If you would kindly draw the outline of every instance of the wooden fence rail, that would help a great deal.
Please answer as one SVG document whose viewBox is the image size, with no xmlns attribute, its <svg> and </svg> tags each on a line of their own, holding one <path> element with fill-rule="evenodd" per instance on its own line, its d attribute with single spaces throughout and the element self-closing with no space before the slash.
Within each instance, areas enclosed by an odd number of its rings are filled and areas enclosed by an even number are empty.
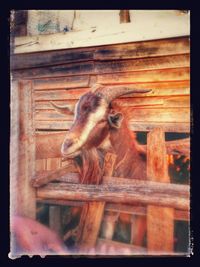
<svg viewBox="0 0 200 267">
<path fill-rule="evenodd" d="M 136 203 L 141 204 L 149 204 L 161 206 L 172 207 L 178 209 L 185 210 L 189 210 L 189 186 L 185 185 L 169 184 L 154 182 L 135 180 L 131 180 L 132 183 L 128 182 L 127 179 L 122 178 L 121 183 L 116 184 L 116 177 L 114 177 L 112 181 L 112 177 L 110 181 L 101 185 L 68 184 L 66 183 L 51 183 L 43 187 L 37 189 L 37 197 L 44 199 L 70 200 L 85 201 L 101 201 L 117 203 L 127 203 L 132 204 Z"/>
</svg>

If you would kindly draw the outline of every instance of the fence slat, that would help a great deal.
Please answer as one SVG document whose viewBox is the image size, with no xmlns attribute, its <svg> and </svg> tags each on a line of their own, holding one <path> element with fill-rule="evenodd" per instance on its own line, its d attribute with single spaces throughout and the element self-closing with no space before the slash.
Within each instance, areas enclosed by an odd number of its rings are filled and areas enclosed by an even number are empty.
<svg viewBox="0 0 200 267">
<path fill-rule="evenodd" d="M 17 194 L 17 202 L 19 206 L 19 211 L 21 215 L 24 215 L 34 219 L 36 215 L 36 205 L 35 190 L 30 184 L 30 180 L 33 176 L 35 172 L 35 141 L 34 128 L 33 121 L 34 123 L 33 114 L 33 98 L 32 83 L 29 81 L 23 81 L 25 82 L 20 82 L 19 87 L 19 122 L 18 120 L 19 126 L 20 135 L 19 136 L 19 160 L 20 158 L 19 167 L 19 174 L 17 178 L 17 189 L 18 187 Z"/>
<path fill-rule="evenodd" d="M 158 251 L 163 252 L 173 252 L 174 228 L 174 209 L 167 207 L 159 207 L 155 205 L 147 205 L 147 244 L 148 252 L 153 252 Z M 147 141 L 147 176 L 150 180 L 157 181 L 165 183 L 169 183 L 170 179 L 168 175 L 168 171 L 165 142 L 165 138 L 164 133 L 162 129 L 157 128 L 148 134 Z"/>
<path fill-rule="evenodd" d="M 96 242 L 99 232 L 104 213 L 105 201 L 99 202 L 94 202 L 89 202 L 84 205 L 83 208 L 79 225 L 77 240 L 78 246 L 80 250 L 86 249 L 86 250 L 91 248 L 95 246 Z M 114 154 L 108 153 L 107 153 L 104 160 L 104 173 L 110 175 L 112 174 L 116 157 Z"/>
</svg>

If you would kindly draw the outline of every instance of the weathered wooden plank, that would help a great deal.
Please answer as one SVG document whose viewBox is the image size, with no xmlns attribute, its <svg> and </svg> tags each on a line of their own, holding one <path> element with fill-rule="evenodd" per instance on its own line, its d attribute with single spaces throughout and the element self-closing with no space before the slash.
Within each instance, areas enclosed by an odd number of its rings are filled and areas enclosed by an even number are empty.
<svg viewBox="0 0 200 267">
<path fill-rule="evenodd" d="M 177 96 L 179 97 L 173 96 L 175 97 L 166 97 L 164 100 L 164 107 L 189 107 L 190 109 L 190 96 Z"/>
<path fill-rule="evenodd" d="M 130 117 L 130 122 L 141 122 L 145 121 L 146 122 L 150 121 L 159 122 L 190 122 L 190 112 L 189 108 L 167 108 L 169 109 L 163 108 L 144 108 L 126 107 L 126 110 Z M 67 115 L 61 114 L 57 112 L 54 110 L 37 110 L 35 113 L 35 120 L 38 121 L 73 121 L 73 115 Z"/>
<path fill-rule="evenodd" d="M 161 108 L 155 108 L 137 109 L 130 107 L 128 111 L 130 112 L 131 119 L 129 120 L 132 122 L 136 121 L 138 122 L 142 121 L 149 122 L 147 121 L 162 122 L 190 122 L 190 110 L 187 108 L 167 108 L 169 109 Z"/>
<path fill-rule="evenodd" d="M 55 181 L 61 178 L 68 173 L 75 170 L 73 165 L 69 163 L 69 164 L 62 167 L 58 169 L 49 171 L 43 171 L 36 173 L 36 175 L 32 177 L 31 184 L 35 187 L 39 187 L 44 185 L 52 181 Z M 70 178 L 68 175 L 68 179 L 73 179 L 74 182 L 74 174 L 70 174 Z M 75 178 L 78 183 L 79 180 L 79 175 L 77 174 L 75 174 Z"/>
<path fill-rule="evenodd" d="M 171 186 L 166 185 L 163 183 L 155 183 L 144 181 L 138 181 L 134 180 L 131 185 L 119 184 L 113 183 L 115 184 L 94 185 L 58 183 L 49 184 L 37 190 L 37 197 L 45 199 L 75 200 L 80 201 L 101 201 L 117 203 L 126 203 L 130 204 L 135 203 L 161 206 L 168 207 L 172 207 L 178 209 L 185 210 L 189 210 L 189 187 L 181 185 L 174 184 Z M 113 179 L 116 181 L 116 178 Z"/>
<path fill-rule="evenodd" d="M 113 216 L 112 212 L 107 212 L 107 214 L 104 214 L 104 217 L 102 223 L 102 236 L 107 239 L 112 239 L 114 233 L 115 227 L 115 223 L 117 219 L 118 216 L 115 215 Z M 104 172 L 104 176 L 112 176 L 115 164 L 116 158 L 117 157 L 116 154 L 111 153 L 107 152 L 104 158 L 104 164 L 103 168 Z M 105 204 L 104 202 L 104 208 L 105 206 L 106 202 Z"/>
<path fill-rule="evenodd" d="M 54 108 L 51 104 L 50 101 L 46 100 L 48 101 L 43 100 L 45 101 L 36 101 L 35 106 L 36 110 L 54 110 Z M 53 101 L 55 104 L 60 105 L 68 105 L 72 107 L 74 107 L 77 102 L 77 100 L 73 99 L 75 100 L 71 100 L 67 99 L 65 100 Z"/>
<path fill-rule="evenodd" d="M 163 252 L 172 252 L 174 243 L 174 209 L 167 207 L 160 207 L 149 204 L 147 207 L 147 248 L 150 253 L 156 251 Z M 152 181 L 158 181 L 164 183 L 170 183 L 170 179 L 168 173 L 168 167 L 166 153 L 165 138 L 164 133 L 162 129 L 157 128 L 148 134 L 147 141 L 147 178 Z"/>
<path fill-rule="evenodd" d="M 183 55 L 175 55 L 160 57 L 149 58 L 145 58 L 126 60 L 105 61 L 101 62 L 101 61 L 94 62 L 90 61 L 68 64 L 49 66 L 42 67 L 36 68 L 34 65 L 34 68 L 24 69 L 13 71 L 13 76 L 16 78 L 29 78 L 54 77 L 76 75 L 95 74 L 93 73 L 100 74 L 113 73 L 120 72 L 139 71 L 161 69 L 173 68 L 188 67 L 190 66 L 190 54 L 185 54 Z"/>
<path fill-rule="evenodd" d="M 148 97 L 137 97 L 131 98 L 133 97 L 120 98 L 113 101 L 113 103 L 117 103 L 116 104 L 124 107 L 131 106 L 137 108 L 142 108 L 154 106 L 161 107 L 167 107 L 171 108 L 178 107 L 190 107 L 190 97 L 191 96 L 187 95 L 180 96 L 173 96 L 172 97 L 168 96 L 162 96 L 158 97 L 154 96 Z M 54 109 L 50 102 L 51 101 L 38 101 L 35 103 L 35 107 L 36 111 L 41 110 L 52 110 Z M 54 101 L 55 104 L 60 105 L 68 105 L 72 107 L 74 107 L 77 102 L 77 100 L 62 100 L 60 101 Z"/>
<path fill-rule="evenodd" d="M 20 132 L 19 139 L 20 137 L 19 156 L 20 161 L 19 168 L 19 172 L 17 184 L 17 205 L 19 205 L 20 214 L 27 216 L 31 218 L 35 218 L 36 214 L 36 207 L 35 190 L 30 184 L 30 178 L 34 175 L 35 171 L 35 138 L 33 124 L 34 119 L 33 118 L 33 94 L 32 85 L 30 81 L 20 82 L 19 87 L 19 101 L 20 105 L 19 106 L 19 128 Z"/>
<path fill-rule="evenodd" d="M 190 65 L 190 56 L 189 54 L 185 54 L 183 55 L 173 55 L 161 57 L 155 57 L 124 60 L 106 61 L 99 61 L 95 62 L 95 72 L 98 74 L 102 74 L 120 72 L 139 71 L 146 70 L 165 69 L 170 68 L 174 68 L 189 67 Z"/>
<path fill-rule="evenodd" d="M 17 200 L 19 192 L 17 191 L 18 185 L 19 163 L 19 110 L 19 91 L 18 86 L 19 86 L 17 81 L 12 81 L 11 84 L 11 91 L 10 89 L 11 97 L 10 107 L 11 111 L 11 119 L 10 146 L 10 212 L 11 216 L 20 213 L 20 206 Z"/>
<path fill-rule="evenodd" d="M 103 176 L 102 184 L 104 185 L 111 186 L 129 186 L 143 190 L 145 186 L 151 189 L 151 187 L 154 191 L 159 190 L 160 193 L 165 193 L 169 191 L 168 193 L 173 195 L 177 194 L 181 190 L 182 190 L 180 195 L 181 197 L 183 196 L 188 197 L 189 195 L 189 186 L 187 185 L 174 184 L 166 183 L 155 182 L 143 180 L 124 178 Z M 78 184 L 79 182 L 78 178 L 79 174 L 70 172 L 62 173 L 62 169 L 54 171 L 50 171 L 46 172 L 46 174 L 57 173 L 56 180 L 63 181 L 61 185 L 57 184 L 54 185 L 58 188 L 59 188 L 63 186 L 67 183 L 74 184 Z M 49 184 L 50 188 L 53 187 L 53 184 Z M 39 172 L 39 176 L 40 178 L 40 174 Z"/>
<path fill-rule="evenodd" d="M 159 251 L 160 253 L 165 252 L 172 252 L 174 243 L 173 241 L 174 239 L 173 233 L 174 235 L 174 212 L 173 208 L 166 208 L 150 205 L 149 205 L 147 209 L 147 244 L 148 250 L 151 254 L 151 252 Z"/>
<path fill-rule="evenodd" d="M 12 70 L 17 69 L 31 68 L 36 67 L 49 66 L 53 63 L 54 65 L 61 64 L 91 60 L 93 59 L 94 48 L 95 50 L 95 59 L 102 60 L 110 59 L 129 58 L 138 58 L 172 55 L 190 53 L 189 46 L 189 38 L 185 38 L 173 38 L 162 40 L 157 40 L 145 42 L 140 42 L 128 44 L 118 44 L 100 47 L 83 48 L 69 49 L 53 51 L 32 53 L 20 54 L 16 54 L 12 55 L 11 64 Z"/>
<path fill-rule="evenodd" d="M 78 229 L 77 239 L 77 243 L 80 251 L 84 250 L 84 251 L 92 248 L 95 246 L 96 242 L 99 232 L 101 224 L 102 218 L 103 220 L 104 208 L 106 203 L 104 201 L 102 202 L 92 202 L 86 203 L 83 207 L 83 208 Z M 116 157 L 116 155 L 109 153 L 107 153 L 104 160 L 104 164 L 103 169 L 104 171 L 104 175 L 112 175 L 114 165 Z M 114 228 L 112 226 L 112 232 L 114 232 Z"/>
<path fill-rule="evenodd" d="M 150 122 L 138 122 L 140 123 L 134 122 L 130 123 L 130 129 L 134 131 L 150 131 L 156 128 L 160 127 L 166 132 L 173 132 L 182 133 L 180 132 L 186 133 L 190 133 L 190 123 L 188 122 L 152 122 L 148 121 Z"/>
<path fill-rule="evenodd" d="M 51 66 L 47 66 L 40 68 L 32 68 L 14 71 L 13 72 L 13 76 L 16 78 L 30 78 L 32 79 L 37 78 L 41 78 L 50 77 L 50 78 L 54 77 L 76 75 L 80 75 L 93 74 L 94 72 L 94 63 L 92 62 L 86 62 L 88 61 L 81 63 L 68 64 Z"/>
<path fill-rule="evenodd" d="M 68 89 L 66 88 L 71 88 L 88 87 L 89 85 L 89 75 L 85 75 L 83 76 L 73 76 L 58 78 L 49 78 L 37 79 L 33 81 L 34 87 L 34 89 L 38 89 L 42 90 L 47 89 L 54 89 L 59 88 L 57 89 L 63 88 Z"/>
<path fill-rule="evenodd" d="M 189 80 L 190 78 L 190 69 L 186 67 L 186 68 L 169 69 L 155 70 L 138 71 L 121 73 L 117 73 L 97 75 L 97 82 L 105 85 L 108 84 L 130 83 L 143 83 L 147 82 L 176 81 Z"/>
<path fill-rule="evenodd" d="M 93 59 L 93 52 L 94 48 L 85 48 L 83 49 L 67 49 L 63 50 L 33 53 L 20 54 L 16 54 L 12 55 L 11 62 L 11 69 L 14 70 L 21 69 L 25 69 L 41 67 L 61 64 L 65 64 L 75 62 L 79 62 L 91 60 Z"/>
<path fill-rule="evenodd" d="M 135 97 L 133 98 L 152 96 L 170 96 L 189 95 L 190 93 L 190 85 L 189 81 L 177 81 L 173 82 L 169 81 L 170 82 L 166 82 L 144 83 L 135 83 L 129 84 L 130 89 L 131 88 L 152 89 L 153 91 L 143 94 L 130 94 L 129 97 Z M 65 90 L 61 89 L 51 88 L 48 90 L 35 91 L 35 100 L 37 101 L 56 100 L 58 101 L 79 99 L 82 95 L 88 92 L 89 92 L 90 88 L 82 88 Z M 61 88 L 65 88 L 65 85 L 64 87 L 61 80 Z M 123 96 L 119 99 L 127 98 L 127 96 Z M 127 86 L 128 85 L 122 84 L 123 85 Z M 52 90 L 52 89 L 56 89 L 57 90 Z"/>
<path fill-rule="evenodd" d="M 174 26 L 169 28 L 165 20 L 161 19 L 155 20 L 158 22 L 153 24 L 151 20 L 150 24 L 146 23 L 149 30 L 144 33 L 143 32 L 145 28 L 143 24 L 145 21 L 138 22 L 137 20 L 132 23 L 118 24 L 117 27 L 109 27 L 106 30 L 105 27 L 98 27 L 94 30 L 90 28 L 85 30 L 77 31 L 61 32 L 52 34 L 33 36 L 28 36 L 15 38 L 15 53 L 25 53 L 43 51 L 59 50 L 68 48 L 87 47 L 101 46 L 105 45 L 116 44 L 127 42 L 140 42 L 140 51 L 145 49 L 141 41 L 153 40 L 168 38 L 179 39 L 175 37 L 190 36 L 189 25 L 189 21 L 187 17 L 184 24 L 182 20 L 178 20 L 176 15 L 176 17 L 172 19 Z M 158 49 L 158 42 L 154 47 L 150 46 L 152 48 L 151 53 L 147 54 L 155 53 Z M 136 25 L 136 33 L 134 30 Z M 178 49 L 181 49 L 180 45 Z"/>
<path fill-rule="evenodd" d="M 99 231 L 104 210 L 105 202 L 97 202 L 93 201 L 95 202 L 90 202 L 84 205 L 82 215 L 81 213 L 80 223 L 83 223 L 83 225 L 80 225 L 77 236 L 77 245 L 80 251 L 87 251 L 95 246 Z"/>
<path fill-rule="evenodd" d="M 170 122 L 172 123 L 166 122 L 131 122 L 130 125 L 130 129 L 134 131 L 149 131 L 153 129 L 158 127 L 162 127 L 165 132 L 190 132 L 190 123 L 180 122 L 179 123 L 175 122 Z M 72 124 L 72 121 L 55 121 L 57 122 L 49 121 L 36 121 L 35 125 L 36 129 L 41 130 L 48 130 L 46 131 L 53 130 L 69 130 Z"/>
<path fill-rule="evenodd" d="M 100 47 L 95 50 L 94 59 L 102 60 L 115 59 L 121 59 L 151 57 L 158 56 L 171 55 L 189 53 L 190 49 L 189 39 L 190 38 L 187 37 L 183 38 L 175 38 L 171 39 L 157 40 L 142 42 L 137 42 L 129 44 L 117 45 L 113 45 L 102 47 Z"/>
<path fill-rule="evenodd" d="M 47 131 L 52 130 L 69 130 L 72 124 L 72 122 L 60 121 L 55 122 L 51 121 L 37 121 L 36 120 L 35 125 L 36 130 L 49 130 Z M 60 153 L 59 150 L 58 153 Z"/>
</svg>

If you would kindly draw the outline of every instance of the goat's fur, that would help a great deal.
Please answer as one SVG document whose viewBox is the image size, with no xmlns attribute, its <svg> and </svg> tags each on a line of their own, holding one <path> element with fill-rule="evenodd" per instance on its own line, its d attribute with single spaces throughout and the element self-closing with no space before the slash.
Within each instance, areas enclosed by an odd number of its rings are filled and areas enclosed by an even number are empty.
<svg viewBox="0 0 200 267">
<path fill-rule="evenodd" d="M 103 157 L 106 152 L 111 152 L 116 154 L 117 156 L 113 174 L 113 176 L 118 177 L 132 178 L 141 179 L 146 179 L 146 151 L 143 150 L 142 146 L 140 146 L 136 139 L 135 133 L 134 133 L 129 129 L 128 120 L 124 119 L 120 128 L 118 129 L 113 128 L 107 129 L 106 140 L 107 144 L 105 147 L 105 139 L 101 137 L 102 141 L 98 148 L 94 147 L 85 149 L 82 149 L 81 156 L 75 157 L 75 162 L 79 170 L 80 174 L 80 183 L 100 183 L 101 179 L 103 175 Z M 129 116 L 126 110 L 124 110 L 119 106 L 115 105 L 111 110 L 111 113 L 122 112 L 125 118 Z"/>
</svg>

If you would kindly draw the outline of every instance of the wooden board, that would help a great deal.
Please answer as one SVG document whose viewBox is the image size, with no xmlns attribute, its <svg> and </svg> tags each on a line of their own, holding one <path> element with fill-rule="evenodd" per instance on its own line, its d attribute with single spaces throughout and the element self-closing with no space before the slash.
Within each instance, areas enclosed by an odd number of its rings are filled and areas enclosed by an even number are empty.
<svg viewBox="0 0 200 267">
<path fill-rule="evenodd" d="M 174 38 L 170 39 L 158 40 L 142 42 L 137 42 L 129 44 L 113 45 L 98 48 L 95 52 L 94 58 L 99 60 L 118 59 L 139 58 L 159 56 L 169 55 L 182 54 L 188 53 L 190 52 L 189 47 L 189 38 L 187 37 L 185 38 Z"/>
<path fill-rule="evenodd" d="M 130 182 L 130 179 L 122 180 L 120 184 L 116 184 L 116 178 L 114 178 L 113 182 L 109 184 L 99 185 L 70 184 L 62 183 L 57 183 L 49 184 L 37 190 L 37 197 L 44 199 L 72 200 L 76 199 L 78 201 L 103 201 L 117 203 L 127 203 L 131 204 L 133 203 L 164 206 L 172 207 L 178 209 L 185 210 L 189 210 L 189 187 L 184 185 L 178 185 L 176 184 L 170 185 L 163 183 L 159 183 L 135 180 Z"/>
<path fill-rule="evenodd" d="M 63 88 L 68 89 L 66 88 L 71 88 L 88 87 L 89 85 L 89 76 L 87 75 L 83 76 L 73 76 L 58 78 L 53 78 L 49 79 L 47 78 L 34 80 L 34 89 L 38 89 L 42 90 L 47 89 L 54 89 L 59 88 L 57 89 Z"/>
<path fill-rule="evenodd" d="M 83 207 L 83 208 L 78 229 L 78 233 L 77 242 L 79 249 L 79 251 L 86 250 L 93 248 L 95 246 L 100 229 L 101 223 L 103 218 L 105 205 L 106 204 L 103 200 L 102 202 L 92 202 L 86 203 Z M 107 153 L 104 160 L 104 164 L 103 168 L 104 172 L 104 175 L 108 175 L 111 176 L 112 174 L 116 158 L 116 155 L 109 153 Z"/>
<path fill-rule="evenodd" d="M 171 96 L 173 97 L 167 96 L 162 96 L 158 97 L 154 96 L 148 97 L 134 97 L 134 100 L 132 97 L 120 98 L 113 101 L 115 103 L 120 106 L 125 107 L 143 108 L 150 107 L 163 107 L 167 108 L 184 107 L 190 107 L 190 96 L 188 95 L 182 95 L 178 96 Z M 39 110 L 54 110 L 53 106 L 51 105 L 50 101 L 37 101 L 35 104 L 36 113 Z M 55 104 L 60 105 L 69 105 L 70 107 L 74 107 L 78 100 L 62 100 L 58 101 L 54 101 Z"/>
<path fill-rule="evenodd" d="M 85 61 L 87 62 L 82 62 L 71 64 L 67 64 L 55 66 L 48 66 L 40 68 L 35 68 L 19 70 L 13 72 L 14 77 L 21 78 L 29 78 L 54 77 L 65 76 L 76 75 L 80 75 L 91 74 L 95 71 L 93 62 L 89 62 Z"/>
<path fill-rule="evenodd" d="M 81 62 L 91 60 L 93 59 L 93 48 L 85 48 L 83 49 L 69 49 L 54 51 L 43 52 L 33 53 L 20 54 L 16 55 L 16 54 L 12 55 L 11 66 L 11 70 L 24 69 L 35 68 L 47 66 L 64 64 L 68 63 L 77 62 Z"/>
<path fill-rule="evenodd" d="M 83 210 L 81 217 L 80 222 L 85 223 L 79 227 L 77 238 L 78 247 L 80 252 L 87 251 L 87 250 L 92 248 L 95 246 L 99 231 L 103 215 L 104 210 L 105 202 L 97 202 L 93 201 L 95 202 L 90 202 L 84 205 Z"/>
<path fill-rule="evenodd" d="M 19 83 L 19 122 L 18 120 L 20 133 L 19 136 L 19 157 L 20 161 L 19 168 L 19 173 L 17 179 L 17 202 L 19 209 L 19 214 L 22 215 L 27 216 L 31 218 L 35 218 L 36 214 L 36 200 L 35 189 L 31 186 L 30 182 L 35 173 L 35 138 L 33 124 L 34 120 L 33 115 L 33 96 L 32 85 L 30 81 L 28 81 Z"/>
<path fill-rule="evenodd" d="M 13 72 L 14 78 L 36 78 L 47 77 L 51 78 L 53 77 L 77 75 L 96 74 L 117 73 L 121 72 L 140 71 L 152 70 L 161 69 L 169 69 L 173 68 L 190 67 L 190 58 L 189 54 L 185 54 L 181 55 L 173 55 L 160 57 L 146 58 L 133 59 L 127 60 L 103 61 L 88 61 L 76 63 L 71 63 L 59 65 L 41 67 L 37 68 L 33 68 L 18 70 Z"/>
<path fill-rule="evenodd" d="M 127 83 L 125 84 L 134 83 L 142 83 L 151 82 L 172 81 L 176 81 L 189 80 L 190 78 L 190 69 L 188 68 L 181 68 L 175 69 L 177 68 L 173 69 L 154 70 L 138 71 L 122 73 L 118 73 L 98 75 L 97 78 L 97 82 L 104 85 L 109 84 L 116 84 Z"/>
<path fill-rule="evenodd" d="M 189 133 L 190 131 L 190 123 L 186 123 L 180 122 L 181 123 L 174 122 L 170 123 L 164 122 L 152 122 L 148 121 L 150 122 L 134 122 L 130 123 L 130 129 L 134 131 L 149 131 L 155 128 L 160 127 L 166 132 L 184 132 Z M 47 121 L 36 121 L 35 126 L 37 130 L 47 130 L 45 131 L 54 130 L 69 130 L 72 125 L 72 122 L 56 121 L 57 122 Z"/>
<path fill-rule="evenodd" d="M 19 86 L 17 81 L 13 81 L 11 84 L 11 102 L 10 106 L 11 110 L 11 129 L 12 129 L 10 133 L 10 214 L 11 216 L 15 214 L 20 213 L 20 207 L 18 202 L 17 199 L 19 193 L 17 190 L 18 183 L 19 165 L 19 93 L 18 86 Z"/>
<path fill-rule="evenodd" d="M 123 60 L 117 59 L 119 60 L 107 61 L 109 60 L 103 61 L 99 61 L 95 62 L 95 72 L 98 74 L 102 74 L 120 72 L 141 71 L 160 69 L 178 68 L 183 67 L 189 67 L 190 65 L 190 58 L 189 54 L 185 54 L 183 55 L 174 55 L 159 57 L 151 57 L 135 59 Z"/>
<path fill-rule="evenodd" d="M 152 89 L 153 91 L 143 94 L 130 94 L 129 97 L 135 97 L 158 96 L 169 96 L 190 94 L 190 84 L 189 80 L 185 81 L 172 81 L 164 82 L 166 81 L 150 83 L 152 82 L 146 83 L 133 83 L 128 85 L 131 88 Z M 57 79 L 58 84 L 57 84 L 52 88 L 47 85 L 52 81 L 50 80 L 48 81 L 44 80 L 44 84 L 46 81 L 46 85 L 42 87 L 43 86 L 38 83 L 38 87 L 34 88 L 36 89 L 35 94 L 35 100 L 37 101 L 52 100 L 75 100 L 79 99 L 82 95 L 90 91 L 90 88 L 67 89 L 66 91 L 65 87 L 66 89 L 65 83 L 63 83 L 63 79 Z M 127 98 L 127 96 L 123 96 L 119 99 Z M 124 84 L 123 84 L 120 84 L 126 86 L 128 86 Z"/>
<path fill-rule="evenodd" d="M 148 253 L 154 253 L 155 251 L 164 252 L 173 252 L 174 242 L 174 208 L 169 208 L 166 204 L 166 207 L 159 207 L 156 205 L 147 205 L 147 243 Z M 152 181 L 158 181 L 164 183 L 170 183 L 170 179 L 168 173 L 168 167 L 166 153 L 165 138 L 164 133 L 162 129 L 157 128 L 152 131 L 148 134 L 147 141 L 147 178 Z"/>
</svg>

